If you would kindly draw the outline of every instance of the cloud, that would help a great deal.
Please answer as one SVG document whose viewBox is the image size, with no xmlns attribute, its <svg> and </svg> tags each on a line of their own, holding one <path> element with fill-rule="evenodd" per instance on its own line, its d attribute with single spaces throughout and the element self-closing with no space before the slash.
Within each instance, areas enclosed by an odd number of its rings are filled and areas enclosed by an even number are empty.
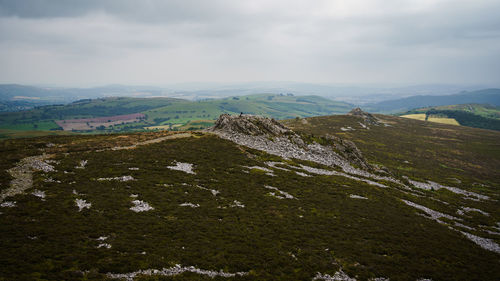
<svg viewBox="0 0 500 281">
<path fill-rule="evenodd" d="M 500 20 L 496 13 L 500 8 L 498 1 L 399 0 L 347 1 L 263 1 L 152 1 L 113 0 L 109 1 L 72 1 L 52 0 L 0 1 L 0 76 L 4 82 L 73 84 L 142 83 L 161 84 L 194 81 L 216 81 L 223 82 L 275 80 L 334 83 L 388 83 L 392 82 L 415 83 L 496 83 L 500 72 L 500 59 L 497 54 L 500 47 Z"/>
</svg>

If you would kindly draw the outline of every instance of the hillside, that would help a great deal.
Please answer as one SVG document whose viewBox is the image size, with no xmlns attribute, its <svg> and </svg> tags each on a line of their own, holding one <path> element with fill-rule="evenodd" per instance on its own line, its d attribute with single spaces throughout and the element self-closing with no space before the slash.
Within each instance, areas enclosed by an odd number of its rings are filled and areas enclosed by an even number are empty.
<svg viewBox="0 0 500 281">
<path fill-rule="evenodd" d="M 117 96 L 135 96 L 144 98 L 150 96 L 159 96 L 163 94 L 163 90 L 155 87 L 139 86 L 126 86 L 116 85 L 88 88 L 73 88 L 51 87 L 41 87 L 12 84 L 0 84 L 0 112 L 7 111 L 16 111 L 33 108 L 38 106 L 42 106 L 54 104 L 65 104 L 82 99 L 92 99 Z"/>
<path fill-rule="evenodd" d="M 500 214 L 498 210 L 500 175 L 497 168 L 500 163 L 499 132 L 427 123 L 392 116 L 374 115 L 355 111 L 350 115 L 290 119 L 279 123 L 275 120 L 247 115 L 222 115 L 211 129 L 200 132 L 143 132 L 134 134 L 55 136 L 0 141 L 2 180 L 0 184 L 0 248 L 0 279 L 11 280 L 360 280 L 498 280 L 500 276 Z"/>
<path fill-rule="evenodd" d="M 433 96 L 423 95 L 419 95 L 400 99 L 390 100 L 380 102 L 366 105 L 363 108 L 370 112 L 387 113 L 394 113 L 403 112 L 418 108 L 434 106 L 438 106 L 460 104 L 468 104 L 472 103 L 479 104 L 488 104 L 496 106 L 500 106 L 500 89 L 486 89 L 482 90 L 468 92 L 467 91 L 452 95 Z"/>
<path fill-rule="evenodd" d="M 73 128 L 86 128 L 80 131 L 107 132 L 114 132 L 153 129 L 177 129 L 181 127 L 185 129 L 198 129 L 210 126 L 219 115 L 225 113 L 238 114 L 242 112 L 252 114 L 259 114 L 278 119 L 346 113 L 352 107 L 346 103 L 338 102 L 315 96 L 272 95 L 268 94 L 257 95 L 200 101 L 192 101 L 169 98 L 132 98 L 124 97 L 80 100 L 67 105 L 56 105 L 39 107 L 31 110 L 16 112 L 0 113 L 0 132 L 9 137 L 13 132 L 26 131 L 29 137 L 32 130 L 50 132 L 60 130 L 60 126 L 55 123 L 68 122 L 74 123 L 78 121 L 73 119 L 88 119 L 103 117 L 107 117 L 111 120 L 113 116 L 141 113 L 146 116 L 140 120 L 130 120 L 122 123 L 101 123 L 92 127 L 84 120 L 82 126 L 77 126 Z M 100 130 L 95 129 L 100 126 Z"/>
<path fill-rule="evenodd" d="M 452 121 L 457 124 L 471 127 L 495 130 L 500 130 L 500 107 L 491 105 L 469 104 L 462 104 L 458 105 L 452 105 L 433 107 L 422 108 L 416 109 L 400 114 L 403 117 L 434 122 L 442 122 L 444 123 Z"/>
</svg>

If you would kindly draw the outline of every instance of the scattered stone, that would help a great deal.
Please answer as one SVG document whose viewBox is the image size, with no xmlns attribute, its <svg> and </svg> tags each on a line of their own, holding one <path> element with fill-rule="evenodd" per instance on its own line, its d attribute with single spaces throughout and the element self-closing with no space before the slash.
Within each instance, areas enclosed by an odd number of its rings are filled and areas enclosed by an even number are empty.
<svg viewBox="0 0 500 281">
<path fill-rule="evenodd" d="M 463 235 L 481 247 L 487 250 L 492 251 L 498 253 L 500 253 L 500 246 L 495 242 L 491 239 L 483 238 L 466 232 L 460 231 Z"/>
<path fill-rule="evenodd" d="M 390 177 L 377 175 L 369 172 L 370 169 L 376 169 L 368 164 L 355 144 L 349 141 L 333 136 L 328 136 L 327 139 L 332 145 L 321 145 L 315 142 L 309 144 L 304 141 L 302 137 L 275 120 L 259 116 L 244 115 L 240 117 L 224 114 L 219 117 L 214 127 L 207 131 L 217 134 L 221 138 L 230 140 L 238 144 L 279 156 L 286 159 L 292 159 L 292 158 L 314 162 L 328 166 L 338 166 L 346 173 L 361 176 L 378 180 L 384 180 L 403 185 L 400 181 Z M 351 162 L 363 168 L 363 169 L 354 168 L 351 164 Z M 337 174 L 343 177 L 347 174 Z"/>
<path fill-rule="evenodd" d="M 376 117 L 369 113 L 365 112 L 358 107 L 351 110 L 348 114 L 349 115 L 356 116 L 363 119 L 363 123 L 366 125 L 375 125 L 377 126 L 381 124 L 379 120 Z"/>
<path fill-rule="evenodd" d="M 415 181 L 413 180 L 409 180 L 410 183 L 416 187 L 421 189 L 428 190 L 434 190 L 445 189 L 457 194 L 464 195 L 466 199 L 477 200 L 487 200 L 491 198 L 488 196 L 464 190 L 454 187 L 445 186 L 431 181 L 427 181 L 427 183 Z"/>
<path fill-rule="evenodd" d="M 1 202 L 0 207 L 7 207 L 9 208 L 16 207 L 16 201 L 6 201 L 2 203 Z"/>
<path fill-rule="evenodd" d="M 316 280 L 335 281 L 356 281 L 356 279 L 350 277 L 340 269 L 340 270 L 336 272 L 333 276 L 331 276 L 327 274 L 322 274 L 318 272 L 314 278 L 311 280 Z"/>
<path fill-rule="evenodd" d="M 61 183 L 61 181 L 59 180 L 55 180 L 50 177 L 47 178 L 43 180 L 43 181 L 47 183 Z"/>
<path fill-rule="evenodd" d="M 270 194 L 270 195 L 275 197 L 279 199 L 296 199 L 295 197 L 286 192 L 282 191 L 275 187 L 269 186 L 265 185 L 267 186 L 263 186 L 267 189 L 269 189 L 277 191 L 277 192 L 282 195 L 277 195 L 273 192 L 268 193 Z"/>
<path fill-rule="evenodd" d="M 106 236 L 100 236 L 100 237 L 96 239 L 99 241 L 104 241 L 108 239 L 108 237 Z"/>
<path fill-rule="evenodd" d="M 359 121 L 360 126 L 365 129 L 369 130 L 370 128 L 366 125 L 360 122 Z"/>
<path fill-rule="evenodd" d="M 341 176 L 349 178 L 358 181 L 362 181 L 375 186 L 386 188 L 387 186 L 371 180 L 356 177 L 345 173 L 316 168 L 311 167 L 307 166 L 301 164 L 300 167 L 304 170 L 311 173 L 321 175 L 328 175 Z"/>
<path fill-rule="evenodd" d="M 87 203 L 86 200 L 80 199 L 75 199 L 76 206 L 79 208 L 79 212 L 81 212 L 83 209 L 87 208 L 85 209 L 90 209 L 91 205 L 92 205 L 91 203 Z"/>
<path fill-rule="evenodd" d="M 296 174 L 304 177 L 311 177 L 311 175 L 301 172 L 297 171 L 295 171 Z"/>
<path fill-rule="evenodd" d="M 46 196 L 45 192 L 43 191 L 38 190 L 34 190 L 32 193 L 32 195 L 33 195 L 42 199 L 43 200 Z"/>
<path fill-rule="evenodd" d="M 110 249 L 112 246 L 110 244 L 106 243 L 101 243 L 96 247 L 99 248 L 105 248 Z"/>
<path fill-rule="evenodd" d="M 136 171 L 140 169 L 137 167 L 131 167 L 127 169 L 131 170 Z"/>
<path fill-rule="evenodd" d="M 348 128 L 344 127 L 339 128 L 343 131 L 351 131 L 356 130 L 351 127 L 346 127 Z"/>
<path fill-rule="evenodd" d="M 469 230 L 474 231 L 475 229 L 473 228 L 458 222 L 455 222 L 455 226 L 461 227 Z"/>
<path fill-rule="evenodd" d="M 419 205 L 410 201 L 409 201 L 402 199 L 403 202 L 408 205 L 423 211 L 428 215 L 427 217 L 440 223 L 445 223 L 439 219 L 444 218 L 452 220 L 461 220 L 453 216 L 441 213 L 442 212 L 435 211 L 431 209 L 424 206 Z"/>
<path fill-rule="evenodd" d="M 483 211 L 479 209 L 467 207 L 461 207 L 461 208 L 457 210 L 457 214 L 462 215 L 462 216 L 469 212 L 476 212 L 480 213 L 485 216 L 489 216 L 491 215 L 487 212 Z"/>
<path fill-rule="evenodd" d="M 195 204 L 187 202 L 180 204 L 180 206 L 186 207 L 197 208 L 201 206 L 199 204 Z"/>
<path fill-rule="evenodd" d="M 281 162 L 276 162 L 268 161 L 263 163 L 266 164 L 266 165 L 275 169 L 277 169 L 285 171 L 289 171 L 291 170 L 282 167 L 276 166 L 282 164 L 282 165 L 286 165 L 285 164 Z"/>
<path fill-rule="evenodd" d="M 99 181 L 118 181 L 123 182 L 135 180 L 132 176 L 127 175 L 127 176 L 116 177 L 100 178 L 96 179 Z"/>
<path fill-rule="evenodd" d="M 217 196 L 220 192 L 217 190 L 213 189 L 209 189 L 199 185 L 197 185 L 197 187 L 203 190 L 206 190 L 211 192 L 213 196 Z"/>
<path fill-rule="evenodd" d="M 88 160 L 82 160 L 79 162 L 79 166 L 77 166 L 74 168 L 80 169 L 84 169 L 88 162 Z"/>
<path fill-rule="evenodd" d="M 243 208 L 246 206 L 239 201 L 235 200 L 232 202 L 234 203 L 229 206 L 232 207 L 238 207 Z"/>
<path fill-rule="evenodd" d="M 154 269 L 139 270 L 134 272 L 128 273 L 107 273 L 107 278 L 118 279 L 124 279 L 128 281 L 133 281 L 135 277 L 142 275 L 153 276 L 151 275 L 164 276 L 173 276 L 181 274 L 185 272 L 191 272 L 196 274 L 205 275 L 211 278 L 219 277 L 223 277 L 227 278 L 239 276 L 244 276 L 248 274 L 248 272 L 242 272 L 228 273 L 223 271 L 222 269 L 218 271 L 205 270 L 197 268 L 193 266 L 184 267 L 178 264 L 173 267 L 169 268 L 164 268 L 160 270 Z"/>
<path fill-rule="evenodd" d="M 189 174 L 196 174 L 193 170 L 193 164 L 187 163 L 178 162 L 174 162 L 175 164 L 175 166 L 167 166 L 168 169 L 181 171 L 185 172 Z"/>
<path fill-rule="evenodd" d="M 24 193 L 25 190 L 30 189 L 33 185 L 33 173 L 39 171 L 47 172 L 51 172 L 55 171 L 54 166 L 50 165 L 44 161 L 52 155 L 43 154 L 43 155 L 27 157 L 18 162 L 16 166 L 6 171 L 12 176 L 13 179 L 10 184 L 10 187 L 6 189 L 1 191 L 0 196 L 0 203 L 8 197 L 15 196 L 15 195 Z"/>
<path fill-rule="evenodd" d="M 242 166 L 250 170 L 255 169 L 263 171 L 268 173 L 272 173 L 273 171 L 267 168 L 258 166 Z"/>
<path fill-rule="evenodd" d="M 139 196 L 136 194 L 131 194 L 130 197 L 132 198 L 136 198 Z"/>
<path fill-rule="evenodd" d="M 369 198 L 357 195 L 351 194 L 349 197 L 353 199 L 367 199 Z"/>
<path fill-rule="evenodd" d="M 132 207 L 130 207 L 130 211 L 131 210 L 135 212 L 143 212 L 147 211 L 154 210 L 154 208 L 148 204 L 148 203 L 141 200 L 134 200 L 131 202 L 135 205 Z"/>
</svg>

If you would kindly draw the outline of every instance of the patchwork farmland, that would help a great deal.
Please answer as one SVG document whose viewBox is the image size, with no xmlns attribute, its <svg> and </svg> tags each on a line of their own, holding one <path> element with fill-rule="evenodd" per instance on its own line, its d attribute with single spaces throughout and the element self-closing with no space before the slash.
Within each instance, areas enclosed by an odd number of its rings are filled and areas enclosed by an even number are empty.
<svg viewBox="0 0 500 281">
<path fill-rule="evenodd" d="M 105 117 L 91 118 L 77 119 L 55 120 L 56 124 L 60 126 L 65 131 L 70 131 L 75 130 L 79 131 L 94 130 L 100 128 L 129 123 L 137 122 L 146 118 L 145 114 L 139 113 L 134 113 L 136 114 L 118 115 Z"/>
</svg>

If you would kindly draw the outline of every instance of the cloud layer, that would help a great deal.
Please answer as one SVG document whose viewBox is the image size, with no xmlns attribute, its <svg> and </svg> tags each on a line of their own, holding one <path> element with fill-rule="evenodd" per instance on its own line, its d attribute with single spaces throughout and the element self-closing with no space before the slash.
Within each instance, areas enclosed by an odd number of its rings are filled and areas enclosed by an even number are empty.
<svg viewBox="0 0 500 281">
<path fill-rule="evenodd" d="M 33 83 L 50 83 L 64 85 L 89 85 L 113 83 L 134 84 L 164 84 L 194 81 L 240 82 L 277 80 L 331 83 L 497 83 L 500 76 L 500 17 L 496 14 L 500 9 L 500 1 L 425 0 L 275 1 L 211 1 L 99 0 L 76 1 L 50 0 L 0 1 L 0 82 Z"/>
</svg>

